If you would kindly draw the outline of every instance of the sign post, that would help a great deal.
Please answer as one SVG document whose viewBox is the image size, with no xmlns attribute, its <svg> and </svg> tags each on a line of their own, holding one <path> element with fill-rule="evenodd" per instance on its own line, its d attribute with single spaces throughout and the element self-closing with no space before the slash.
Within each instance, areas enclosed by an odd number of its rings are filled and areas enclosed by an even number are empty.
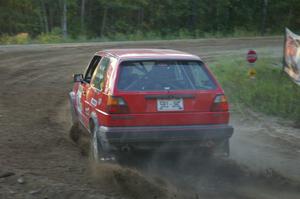
<svg viewBox="0 0 300 199">
<path fill-rule="evenodd" d="M 297 35 L 292 32 L 288 29 L 286 28 L 285 42 L 284 45 L 284 59 L 283 68 L 284 70 L 296 84 L 300 85 L 300 35 Z"/>
<path fill-rule="evenodd" d="M 249 78 L 254 79 L 255 79 L 256 73 L 256 71 L 254 67 L 255 63 L 257 60 L 257 54 L 255 50 L 249 50 L 247 54 L 247 60 L 249 64 L 249 68 L 248 73 Z"/>
</svg>

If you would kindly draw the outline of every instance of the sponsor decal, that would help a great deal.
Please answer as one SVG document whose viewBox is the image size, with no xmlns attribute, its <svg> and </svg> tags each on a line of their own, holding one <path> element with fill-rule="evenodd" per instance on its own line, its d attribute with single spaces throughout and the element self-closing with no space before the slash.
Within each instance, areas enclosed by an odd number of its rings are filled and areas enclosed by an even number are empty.
<svg viewBox="0 0 300 199">
<path fill-rule="evenodd" d="M 91 100 L 92 107 L 93 105 L 94 107 L 97 106 L 97 100 L 93 98 Z"/>
<path fill-rule="evenodd" d="M 90 110 L 87 106 L 85 109 L 85 115 L 89 115 L 89 110 Z"/>
<path fill-rule="evenodd" d="M 101 105 L 102 101 L 102 99 L 100 97 L 98 100 L 98 105 Z"/>
</svg>

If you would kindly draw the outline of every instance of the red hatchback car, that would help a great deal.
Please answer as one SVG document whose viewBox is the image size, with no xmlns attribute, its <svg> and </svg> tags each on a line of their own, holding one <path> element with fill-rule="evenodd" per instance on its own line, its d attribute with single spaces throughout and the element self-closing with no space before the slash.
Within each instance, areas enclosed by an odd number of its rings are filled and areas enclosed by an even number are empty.
<svg viewBox="0 0 300 199">
<path fill-rule="evenodd" d="M 90 62 L 84 73 L 74 75 L 74 88 L 69 94 L 74 125 L 80 124 L 86 128 L 91 135 L 91 151 L 94 158 L 105 158 L 116 152 L 124 150 L 148 150 L 157 149 L 166 145 L 173 149 L 180 150 L 184 148 L 189 150 L 200 149 L 212 151 L 217 148 L 221 148 L 223 153 L 229 154 L 229 139 L 233 133 L 233 128 L 228 124 L 229 120 L 228 102 L 221 87 L 208 69 L 198 56 L 193 55 L 178 51 L 162 49 L 111 49 L 97 52 Z"/>
</svg>

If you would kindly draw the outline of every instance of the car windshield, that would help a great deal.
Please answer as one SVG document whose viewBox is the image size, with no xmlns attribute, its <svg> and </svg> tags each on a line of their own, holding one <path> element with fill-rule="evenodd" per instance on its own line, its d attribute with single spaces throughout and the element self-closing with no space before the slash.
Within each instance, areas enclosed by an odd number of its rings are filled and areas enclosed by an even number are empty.
<svg viewBox="0 0 300 199">
<path fill-rule="evenodd" d="M 125 91 L 150 91 L 173 90 L 212 90 L 217 87 L 207 71 L 202 62 L 198 61 L 174 60 L 148 60 L 146 61 L 125 61 L 120 64 L 120 71 L 118 83 L 118 89 Z"/>
</svg>

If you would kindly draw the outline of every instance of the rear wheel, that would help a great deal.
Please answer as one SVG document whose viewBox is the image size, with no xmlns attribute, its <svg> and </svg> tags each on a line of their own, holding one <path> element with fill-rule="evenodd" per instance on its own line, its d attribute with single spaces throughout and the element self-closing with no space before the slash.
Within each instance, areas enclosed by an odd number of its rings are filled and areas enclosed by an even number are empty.
<svg viewBox="0 0 300 199">
<path fill-rule="evenodd" d="M 205 149 L 204 147 L 201 151 L 201 157 L 204 158 L 211 158 L 215 153 L 215 148 L 214 147 L 210 148 L 205 147 Z"/>
<path fill-rule="evenodd" d="M 70 129 L 69 135 L 72 140 L 76 143 L 79 141 L 81 132 L 80 129 L 79 122 L 75 123 L 73 123 Z"/>
<path fill-rule="evenodd" d="M 124 165 L 142 165 L 147 162 L 149 162 L 152 156 L 153 151 L 151 151 L 133 150 L 129 151 L 120 151 L 117 153 L 117 157 L 116 157 L 119 164 Z"/>
<path fill-rule="evenodd" d="M 78 116 L 74 106 L 72 102 L 72 100 L 70 100 L 70 108 L 72 123 L 72 125 L 79 123 Z"/>
<path fill-rule="evenodd" d="M 69 135 L 72 140 L 77 143 L 79 141 L 80 135 L 80 124 L 74 107 L 72 103 L 70 103 L 71 119 L 72 125 L 70 129 L 70 133 Z"/>
</svg>

